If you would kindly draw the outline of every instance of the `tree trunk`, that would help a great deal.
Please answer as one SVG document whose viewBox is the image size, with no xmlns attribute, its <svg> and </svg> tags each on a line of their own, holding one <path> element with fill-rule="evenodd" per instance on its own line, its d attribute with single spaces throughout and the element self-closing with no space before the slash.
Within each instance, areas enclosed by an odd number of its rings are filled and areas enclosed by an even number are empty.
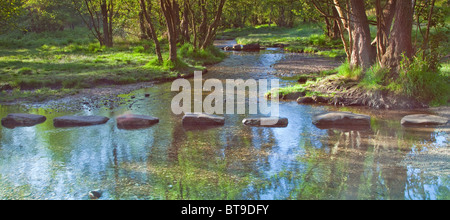
<svg viewBox="0 0 450 220">
<path fill-rule="evenodd" d="M 225 0 L 221 0 L 218 7 L 213 23 L 209 26 L 208 31 L 206 35 L 202 45 L 201 46 L 202 49 L 204 49 L 212 44 L 214 39 L 216 35 L 217 28 L 219 24 L 222 14 L 223 9 L 225 2 Z"/>
<path fill-rule="evenodd" d="M 369 67 L 374 63 L 375 59 L 375 51 L 371 44 L 371 38 L 369 24 L 367 17 L 365 8 L 364 1 L 358 0 L 351 0 L 351 1 L 352 39 L 353 39 L 351 56 L 350 65 L 352 68 L 359 67 L 365 69 Z"/>
<path fill-rule="evenodd" d="M 188 1 L 184 1 L 183 10 L 183 18 L 180 25 L 181 33 L 181 40 L 180 38 L 181 43 L 188 42 L 190 42 L 189 25 L 189 5 Z"/>
<path fill-rule="evenodd" d="M 112 47 L 113 46 L 112 39 L 110 31 L 111 31 L 109 19 L 108 6 L 106 0 L 102 0 L 100 7 L 101 8 L 102 20 L 102 25 L 104 45 L 108 47 Z"/>
<path fill-rule="evenodd" d="M 112 48 L 113 44 L 113 24 L 114 8 L 114 4 L 113 0 L 109 0 L 108 8 L 109 24 L 108 29 L 109 27 L 109 39 L 110 45 Z"/>
<path fill-rule="evenodd" d="M 430 32 L 430 30 L 432 22 L 432 17 L 434 9 L 435 1 L 436 0 L 432 0 L 430 4 L 431 10 L 430 8 L 429 12 L 427 20 L 428 20 L 426 32 L 424 36 L 423 43 L 423 59 L 425 59 L 426 51 L 428 48 Z"/>
<path fill-rule="evenodd" d="M 386 53 L 386 49 L 390 35 L 393 19 L 395 14 L 396 0 L 389 0 L 383 8 L 381 4 L 381 0 L 376 0 L 376 4 L 377 26 L 377 34 L 376 38 L 372 44 L 372 45 L 376 43 L 377 49 L 377 59 L 379 63 L 381 63 L 382 57 Z"/>
<path fill-rule="evenodd" d="M 151 1 L 147 1 L 148 3 L 148 5 L 146 5 L 145 0 L 140 0 L 140 4 L 143 15 L 145 17 L 146 23 L 145 23 L 148 27 L 150 35 L 150 36 L 153 40 L 155 45 L 155 51 L 158 58 L 158 62 L 161 63 L 163 62 L 160 45 L 158 38 L 156 34 L 156 30 L 155 29 L 150 15 L 152 8 Z"/>
<path fill-rule="evenodd" d="M 169 61 L 173 62 L 174 64 L 177 60 L 177 49 L 178 33 L 176 21 L 180 19 L 175 17 L 179 16 L 178 15 L 178 11 L 179 7 L 176 5 L 178 4 L 175 0 L 169 1 L 171 0 L 160 0 L 160 4 L 166 20 L 167 29 L 168 29 L 169 51 Z"/>
<path fill-rule="evenodd" d="M 144 15 L 144 13 L 141 6 L 141 11 L 139 13 L 139 25 L 141 33 L 139 38 L 142 40 L 147 40 L 151 38 L 149 34 L 149 32 L 146 25 L 146 21 Z"/>
<path fill-rule="evenodd" d="M 413 9 L 412 2 L 408 0 L 398 0 L 396 4 L 395 15 L 395 19 L 386 53 L 383 55 L 381 63 L 383 67 L 389 67 L 393 72 L 397 73 L 399 69 L 399 63 L 403 58 L 402 54 L 409 58 L 411 58 L 413 54 L 412 41 L 412 33 L 413 13 Z"/>
</svg>

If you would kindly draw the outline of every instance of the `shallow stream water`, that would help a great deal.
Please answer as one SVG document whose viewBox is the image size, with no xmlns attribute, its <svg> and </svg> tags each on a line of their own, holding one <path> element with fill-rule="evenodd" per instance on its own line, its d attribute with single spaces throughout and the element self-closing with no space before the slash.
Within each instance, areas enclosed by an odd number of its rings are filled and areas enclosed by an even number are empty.
<svg viewBox="0 0 450 220">
<path fill-rule="evenodd" d="M 10 113 L 24 112 L 45 115 L 48 121 L 36 126 L 11 129 L 0 127 L 0 199 L 89 199 L 88 192 L 99 189 L 102 193 L 101 199 L 160 199 L 164 200 L 185 199 L 215 200 L 242 199 L 294 200 L 303 199 L 450 199 L 450 152 L 448 127 L 434 128 L 404 128 L 399 123 L 403 116 L 418 111 L 384 111 L 359 108 L 337 108 L 328 106 L 300 105 L 295 102 L 279 102 L 280 116 L 290 119 L 287 128 L 258 128 L 242 126 L 242 120 L 249 115 L 224 115 L 226 121 L 225 126 L 206 129 L 189 129 L 182 127 L 181 116 L 171 113 L 171 100 L 178 93 L 170 91 L 171 83 L 166 83 L 120 95 L 133 101 L 113 109 L 105 108 L 64 111 L 53 109 L 45 106 L 28 108 L 18 106 L 0 106 L 0 118 Z M 273 48 L 262 52 L 230 52 L 228 57 L 221 63 L 210 67 L 204 78 L 231 79 L 275 79 L 273 64 L 287 56 L 306 56 L 301 54 L 289 54 Z M 367 114 L 372 117 L 372 129 L 368 131 L 321 130 L 312 124 L 312 116 L 318 113 L 335 110 Z M 112 118 L 107 124 L 81 128 L 55 128 L 51 119 L 65 115 L 100 115 Z M 137 130 L 118 130 L 114 117 L 124 113 L 149 115 L 160 118 L 160 123 L 149 128 Z M 293 82 L 281 81 L 280 86 Z"/>
</svg>

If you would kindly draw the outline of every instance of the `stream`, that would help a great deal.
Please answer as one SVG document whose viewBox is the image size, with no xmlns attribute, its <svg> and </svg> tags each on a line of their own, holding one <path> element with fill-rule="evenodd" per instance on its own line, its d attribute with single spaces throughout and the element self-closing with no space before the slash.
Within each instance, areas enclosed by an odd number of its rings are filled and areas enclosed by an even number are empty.
<svg viewBox="0 0 450 220">
<path fill-rule="evenodd" d="M 11 129 L 0 126 L 0 199 L 79 200 L 89 199 L 88 192 L 96 189 L 102 192 L 100 199 L 111 200 L 300 200 L 310 199 L 327 200 L 343 199 L 406 200 L 437 200 L 450 199 L 450 165 L 449 128 L 405 128 L 399 123 L 402 117 L 419 111 L 372 110 L 359 107 L 337 108 L 333 106 L 300 105 L 295 102 L 279 102 L 280 116 L 290 119 L 287 128 L 271 128 L 249 127 L 242 125 L 242 120 L 250 115 L 223 115 L 226 121 L 224 126 L 207 129 L 186 129 L 181 124 L 182 115 L 174 115 L 171 111 L 171 100 L 178 92 L 171 92 L 171 83 L 163 83 L 118 96 L 132 101 L 112 109 L 100 106 L 94 109 L 86 107 L 79 110 L 59 110 L 45 105 L 26 108 L 20 105 L 0 105 L 0 119 L 11 113 L 23 113 L 40 114 L 47 117 L 47 121 L 36 126 Z M 221 63 L 208 67 L 208 73 L 202 78 L 229 79 L 277 79 L 273 65 L 288 56 L 302 59 L 311 55 L 285 53 L 275 47 L 258 52 L 228 52 L 229 56 Z M 370 115 L 372 130 L 366 131 L 321 130 L 312 124 L 312 115 L 328 111 L 347 111 Z M 52 119 L 65 115 L 98 115 L 110 117 L 110 121 L 104 125 L 70 128 L 54 128 Z M 137 130 L 118 130 L 114 117 L 125 113 L 148 115 L 160 118 L 160 123 L 149 128 Z M 294 82 L 280 80 L 280 87 Z"/>
</svg>

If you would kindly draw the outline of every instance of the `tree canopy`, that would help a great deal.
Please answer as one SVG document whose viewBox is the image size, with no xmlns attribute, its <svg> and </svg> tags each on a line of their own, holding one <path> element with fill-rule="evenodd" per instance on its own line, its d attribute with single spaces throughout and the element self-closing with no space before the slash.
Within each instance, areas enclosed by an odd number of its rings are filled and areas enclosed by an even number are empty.
<svg viewBox="0 0 450 220">
<path fill-rule="evenodd" d="M 64 0 L 58 1 L 42 0 L 5 0 L 0 3 L 0 22 L 3 33 L 8 29 L 17 29 L 29 32 L 58 31 L 83 25 L 88 28 L 101 45 L 112 47 L 114 43 L 114 37 L 134 37 L 138 36 L 142 39 L 150 39 L 154 41 L 159 60 L 162 60 L 159 40 L 168 39 L 170 52 L 169 59 L 176 62 L 177 44 L 190 43 L 197 49 L 205 48 L 212 44 L 219 29 L 239 28 L 264 24 L 290 28 L 301 22 L 314 22 L 323 27 L 325 34 L 332 39 L 341 39 L 348 59 L 352 67 L 366 68 L 375 63 L 394 69 L 398 66 L 403 56 L 410 57 L 419 49 L 424 56 L 432 54 L 428 52 L 437 46 L 438 37 L 431 30 L 445 24 L 445 15 L 448 11 L 448 2 L 441 0 L 413 1 L 387 0 L 366 1 L 352 0 L 347 1 L 339 0 L 197 0 Z M 413 27 L 415 29 L 416 41 L 413 43 Z M 421 45 L 417 44 L 418 35 L 421 39 Z M 434 63 L 438 59 L 433 56 Z"/>
</svg>

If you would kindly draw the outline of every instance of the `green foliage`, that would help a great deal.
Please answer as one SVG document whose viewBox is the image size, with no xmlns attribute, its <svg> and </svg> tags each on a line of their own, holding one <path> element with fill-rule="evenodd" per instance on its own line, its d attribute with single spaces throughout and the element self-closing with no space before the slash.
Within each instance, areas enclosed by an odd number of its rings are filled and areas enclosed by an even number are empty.
<svg viewBox="0 0 450 220">
<path fill-rule="evenodd" d="M 186 43 L 179 48 L 178 54 L 181 58 L 186 60 L 191 63 L 201 65 L 207 65 L 217 63 L 221 61 L 225 58 L 225 54 L 216 47 L 214 46 L 210 46 L 205 49 L 196 49 L 192 44 Z"/>
<path fill-rule="evenodd" d="M 450 97 L 450 80 L 449 76 L 440 71 L 434 71 L 431 64 L 421 57 L 421 53 L 417 53 L 417 56 L 411 59 L 404 58 L 401 64 L 401 70 L 396 83 L 401 85 L 401 91 L 408 96 L 417 98 L 419 100 L 428 102 L 432 105 L 441 105 L 446 104 Z"/>
<path fill-rule="evenodd" d="M 173 62 L 173 61 L 168 60 L 164 61 L 164 63 L 162 65 L 165 70 L 180 70 L 185 69 L 189 67 L 189 65 L 179 58 L 177 58 L 177 60 Z"/>
<path fill-rule="evenodd" d="M 269 47 L 278 44 L 287 44 L 288 46 L 284 47 L 285 50 L 290 52 L 309 53 L 315 53 L 319 55 L 330 57 L 341 57 L 346 55 L 342 47 L 342 42 L 339 40 L 333 40 L 324 34 L 322 29 L 317 24 L 309 23 L 304 23 L 293 28 L 289 28 L 273 26 L 262 25 L 254 27 L 240 28 L 226 30 L 221 33 L 218 38 L 221 39 L 231 39 L 235 38 L 239 44 L 246 44 L 257 43 L 263 46 Z"/>
<path fill-rule="evenodd" d="M 401 63 L 401 67 L 398 76 L 394 76 L 389 69 L 381 67 L 377 64 L 366 70 L 364 77 L 360 82 L 359 85 L 367 89 L 376 90 L 383 90 L 406 96 L 411 97 L 423 102 L 428 103 L 433 106 L 446 105 L 450 97 L 450 74 L 445 66 L 439 71 L 433 71 L 433 63 L 427 62 L 429 60 L 423 58 L 420 52 L 416 56 L 411 59 L 404 57 Z M 344 75 L 351 74 L 348 64 L 345 64 L 340 67 L 340 74 Z"/>
<path fill-rule="evenodd" d="M 22 6 L 23 4 L 21 0 L 11 0 L 7 1 L 4 0 L 0 1 L 0 33 L 6 32 L 8 30 L 12 28 L 17 26 L 15 22 L 14 22 L 16 18 L 18 18 L 23 11 L 23 7 Z"/>
<path fill-rule="evenodd" d="M 34 32 L 38 33 L 48 31 L 57 31 L 64 30 L 65 26 L 69 25 L 73 25 L 80 22 L 80 19 L 76 12 L 72 6 L 72 1 L 68 0 L 60 0 L 56 1 L 48 0 L 26 0 L 24 6 L 26 9 L 26 15 L 22 19 L 22 26 L 28 31 Z"/>
<path fill-rule="evenodd" d="M 107 48 L 104 46 L 102 46 L 98 43 L 92 43 L 88 45 L 88 51 L 91 52 L 95 53 L 102 52 Z"/>
</svg>

